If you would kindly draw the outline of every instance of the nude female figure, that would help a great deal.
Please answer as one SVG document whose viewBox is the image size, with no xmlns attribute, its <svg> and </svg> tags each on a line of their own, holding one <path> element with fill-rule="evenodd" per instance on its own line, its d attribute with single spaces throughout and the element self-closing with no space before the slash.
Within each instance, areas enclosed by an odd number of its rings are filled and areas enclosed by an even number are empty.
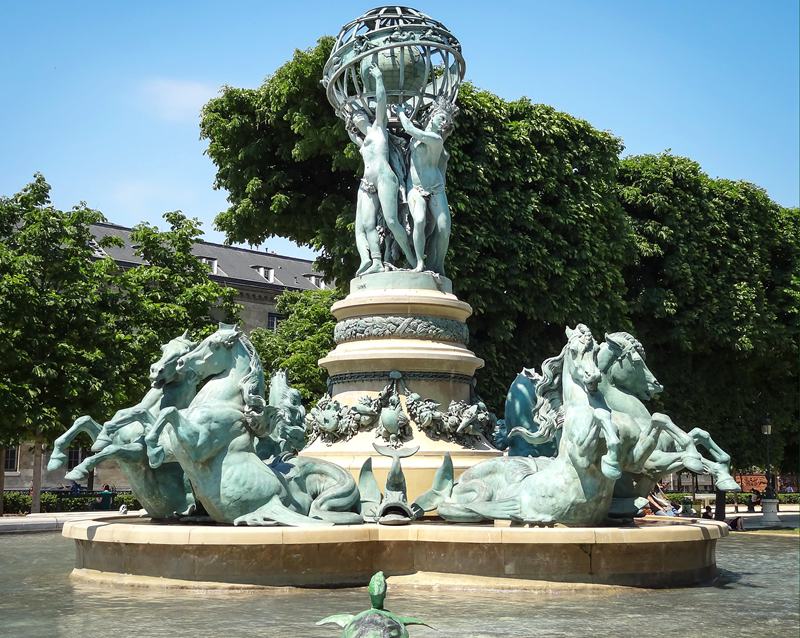
<svg viewBox="0 0 800 638">
<path fill-rule="evenodd" d="M 398 108 L 398 115 L 403 128 L 411 137 L 410 185 L 407 197 L 413 221 L 413 232 L 412 236 L 416 261 L 414 270 L 418 272 L 426 269 L 445 276 L 444 261 L 448 249 L 451 226 L 451 216 L 445 189 L 445 171 L 449 155 L 444 148 L 444 141 L 452 130 L 455 107 L 448 103 L 438 102 L 434 106 L 425 130 L 421 130 L 412 123 L 402 108 Z M 426 252 L 426 240 L 429 222 L 432 229 Z M 431 219 L 427 220 L 429 210 Z"/>
<path fill-rule="evenodd" d="M 350 116 L 347 126 L 349 136 L 359 147 L 364 163 L 364 174 L 359 187 L 356 212 L 356 242 L 361 260 L 357 276 L 383 271 L 378 233 L 376 227 L 378 212 L 382 212 L 386 225 L 408 261 L 413 265 L 416 260 L 405 230 L 398 220 L 398 203 L 399 181 L 389 161 L 389 140 L 387 126 L 387 97 L 381 72 L 377 65 L 372 65 L 368 71 L 375 81 L 376 93 L 375 121 L 371 123 L 365 111 L 359 110 Z"/>
</svg>

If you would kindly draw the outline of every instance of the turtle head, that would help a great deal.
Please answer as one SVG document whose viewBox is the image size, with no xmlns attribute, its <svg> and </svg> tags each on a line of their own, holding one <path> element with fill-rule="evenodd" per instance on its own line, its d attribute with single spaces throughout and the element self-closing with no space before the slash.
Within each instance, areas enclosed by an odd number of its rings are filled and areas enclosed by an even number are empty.
<svg viewBox="0 0 800 638">
<path fill-rule="evenodd" d="M 383 571 L 380 571 L 373 575 L 370 581 L 368 589 L 373 609 L 383 609 L 387 590 L 386 581 Z"/>
</svg>

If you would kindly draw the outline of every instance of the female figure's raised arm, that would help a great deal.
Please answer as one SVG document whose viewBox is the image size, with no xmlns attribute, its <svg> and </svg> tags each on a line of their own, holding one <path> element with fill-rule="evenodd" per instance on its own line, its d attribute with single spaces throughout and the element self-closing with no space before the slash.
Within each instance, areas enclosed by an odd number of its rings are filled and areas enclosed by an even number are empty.
<svg viewBox="0 0 800 638">
<path fill-rule="evenodd" d="M 376 64 L 372 64 L 369 68 L 369 72 L 375 81 L 376 89 L 375 95 L 376 99 L 375 118 L 375 124 L 384 130 L 387 124 L 387 96 L 381 70 Z"/>
</svg>

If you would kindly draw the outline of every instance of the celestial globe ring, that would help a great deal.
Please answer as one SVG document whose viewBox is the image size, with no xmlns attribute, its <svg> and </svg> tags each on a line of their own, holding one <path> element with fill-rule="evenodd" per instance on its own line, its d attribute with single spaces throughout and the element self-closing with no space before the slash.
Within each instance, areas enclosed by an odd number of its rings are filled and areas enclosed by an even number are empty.
<svg viewBox="0 0 800 638">
<path fill-rule="evenodd" d="M 424 117 L 434 102 L 441 99 L 454 103 L 466 69 L 460 43 L 443 24 L 414 9 L 400 6 L 387 6 L 374 9 L 342 27 L 324 69 L 322 83 L 326 90 L 328 99 L 339 117 L 343 119 L 356 110 L 365 110 L 373 120 L 375 105 L 375 80 L 369 73 L 370 66 L 375 65 L 381 70 L 388 103 L 395 106 L 402 104 L 407 115 L 412 119 Z M 389 114 L 390 125 L 397 126 L 396 108 L 391 108 Z"/>
</svg>

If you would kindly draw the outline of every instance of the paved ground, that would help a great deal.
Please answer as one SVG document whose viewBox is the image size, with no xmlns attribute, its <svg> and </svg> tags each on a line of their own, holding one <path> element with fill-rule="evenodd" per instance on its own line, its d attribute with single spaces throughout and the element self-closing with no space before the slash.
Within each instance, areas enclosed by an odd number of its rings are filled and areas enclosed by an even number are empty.
<svg viewBox="0 0 800 638">
<path fill-rule="evenodd" d="M 118 511 L 91 511 L 89 512 L 72 512 L 31 514 L 24 516 L 6 516 L 0 517 L 0 534 L 7 533 L 25 533 L 59 531 L 65 522 L 71 520 L 80 520 L 92 518 L 102 518 L 119 516 Z M 128 516 L 136 516 L 140 512 L 129 512 Z"/>
<path fill-rule="evenodd" d="M 728 519 L 732 518 L 736 516 L 741 516 L 744 520 L 745 530 L 774 529 L 791 529 L 800 528 L 800 505 L 781 505 L 778 515 L 781 521 L 780 525 L 773 523 L 764 523 L 762 515 L 760 511 L 760 507 L 756 507 L 756 513 L 747 513 L 747 507 L 743 505 L 739 505 L 739 512 L 736 513 L 733 505 L 728 505 L 726 509 Z"/>
</svg>

